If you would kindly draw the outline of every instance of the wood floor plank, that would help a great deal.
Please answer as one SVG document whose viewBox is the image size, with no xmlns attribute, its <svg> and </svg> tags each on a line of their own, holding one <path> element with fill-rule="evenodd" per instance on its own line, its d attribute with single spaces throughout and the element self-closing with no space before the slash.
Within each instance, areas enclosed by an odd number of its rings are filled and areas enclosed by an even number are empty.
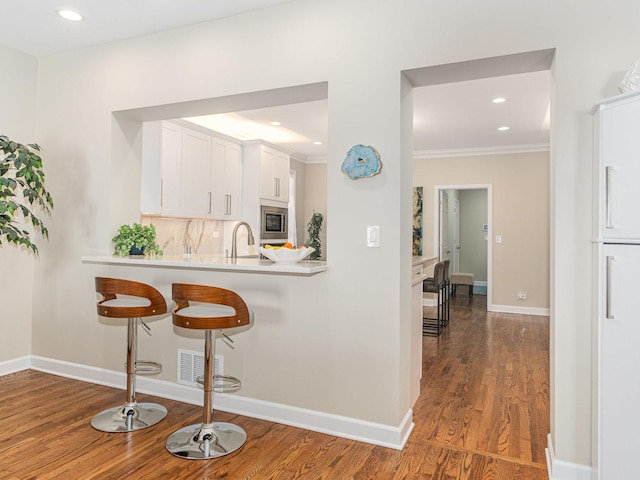
<svg viewBox="0 0 640 480">
<path fill-rule="evenodd" d="M 242 449 L 228 456 L 208 461 L 183 460 L 169 454 L 165 447 L 166 440 L 173 431 L 201 420 L 201 407 L 139 394 L 138 401 L 160 403 L 170 411 L 167 418 L 151 428 L 131 433 L 111 434 L 94 430 L 90 424 L 92 416 L 102 410 L 119 405 L 124 401 L 124 391 L 28 370 L 0 377 L 0 480 L 50 479 L 91 480 L 151 479 L 318 480 L 398 480 L 402 479 L 475 480 L 542 480 L 547 478 L 544 451 L 549 424 L 549 323 L 546 317 L 486 313 L 485 297 L 476 295 L 473 299 L 459 295 L 452 306 L 450 324 L 440 337 L 424 337 L 422 392 L 414 407 L 414 430 L 404 449 L 399 451 L 223 412 L 215 412 L 215 420 L 235 423 L 247 431 L 248 441 Z"/>
</svg>

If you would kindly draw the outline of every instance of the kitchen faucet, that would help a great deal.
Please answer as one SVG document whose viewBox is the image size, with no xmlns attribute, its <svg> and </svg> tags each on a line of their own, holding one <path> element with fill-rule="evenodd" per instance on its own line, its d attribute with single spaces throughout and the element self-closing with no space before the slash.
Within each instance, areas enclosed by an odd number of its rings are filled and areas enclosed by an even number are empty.
<svg viewBox="0 0 640 480">
<path fill-rule="evenodd" d="M 237 231 L 239 227 L 243 225 L 246 227 L 248 234 L 248 245 L 255 245 L 255 241 L 250 225 L 246 222 L 242 221 L 237 223 L 233 230 L 232 235 L 232 243 L 231 258 L 237 258 Z"/>
</svg>

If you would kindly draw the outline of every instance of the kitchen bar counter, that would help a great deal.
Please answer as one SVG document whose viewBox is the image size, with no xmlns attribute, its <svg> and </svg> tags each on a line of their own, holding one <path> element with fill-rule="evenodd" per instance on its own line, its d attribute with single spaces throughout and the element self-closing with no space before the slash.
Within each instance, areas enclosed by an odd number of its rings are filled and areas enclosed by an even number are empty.
<svg viewBox="0 0 640 480">
<path fill-rule="evenodd" d="M 205 255 L 198 255 L 186 256 L 181 255 L 177 256 L 163 256 L 155 258 L 140 256 L 117 257 L 113 256 L 82 256 L 82 263 L 118 265 L 126 266 L 187 269 L 208 270 L 270 274 L 308 276 L 326 271 L 327 267 L 325 261 L 318 261 L 304 260 L 294 264 L 280 264 L 264 259 L 243 257 L 235 259 Z"/>
<path fill-rule="evenodd" d="M 438 260 L 437 256 L 428 257 L 420 256 L 413 256 L 412 261 L 412 286 L 421 283 L 432 274 L 426 267 L 434 263 Z"/>
</svg>

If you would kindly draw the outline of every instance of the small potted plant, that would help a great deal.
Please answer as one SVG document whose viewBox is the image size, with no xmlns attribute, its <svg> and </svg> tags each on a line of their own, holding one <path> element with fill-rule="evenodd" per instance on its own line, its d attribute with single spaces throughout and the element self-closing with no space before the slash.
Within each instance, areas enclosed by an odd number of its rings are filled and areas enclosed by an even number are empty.
<svg viewBox="0 0 640 480">
<path fill-rule="evenodd" d="M 115 255 L 119 256 L 136 255 L 162 255 L 162 251 L 156 241 L 156 230 L 153 224 L 143 226 L 137 222 L 130 225 L 122 225 L 119 229 L 118 233 L 112 240 L 115 246 Z"/>
</svg>

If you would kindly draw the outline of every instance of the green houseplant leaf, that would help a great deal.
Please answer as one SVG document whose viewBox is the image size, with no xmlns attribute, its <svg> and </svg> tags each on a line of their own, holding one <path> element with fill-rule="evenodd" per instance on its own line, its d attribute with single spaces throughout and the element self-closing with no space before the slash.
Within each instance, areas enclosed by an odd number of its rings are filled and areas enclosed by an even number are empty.
<svg viewBox="0 0 640 480">
<path fill-rule="evenodd" d="M 315 249 L 311 254 L 309 258 L 312 260 L 316 260 L 322 258 L 321 249 L 321 242 L 320 235 L 322 228 L 323 220 L 323 216 L 320 212 L 315 212 L 312 216 L 307 226 L 307 231 L 309 238 L 306 245 Z"/>
<path fill-rule="evenodd" d="M 130 225 L 123 225 L 119 228 L 118 233 L 112 240 L 115 246 L 115 255 L 120 256 L 125 256 L 130 255 L 132 248 L 143 250 L 145 255 L 162 255 L 163 253 L 156 241 L 156 230 L 153 224 L 143 226 L 137 222 Z"/>
<path fill-rule="evenodd" d="M 23 245 L 34 253 L 38 254 L 38 248 L 32 240 L 30 232 L 20 227 L 25 223 L 30 223 L 35 231 L 40 233 L 43 238 L 48 239 L 48 231 L 44 223 L 39 216 L 41 211 L 49 216 L 53 206 L 53 199 L 45 187 L 45 176 L 42 169 L 43 163 L 39 153 L 42 149 L 36 144 L 25 145 L 11 140 L 6 135 L 0 135 L 0 246 L 4 241 L 16 245 Z"/>
</svg>

